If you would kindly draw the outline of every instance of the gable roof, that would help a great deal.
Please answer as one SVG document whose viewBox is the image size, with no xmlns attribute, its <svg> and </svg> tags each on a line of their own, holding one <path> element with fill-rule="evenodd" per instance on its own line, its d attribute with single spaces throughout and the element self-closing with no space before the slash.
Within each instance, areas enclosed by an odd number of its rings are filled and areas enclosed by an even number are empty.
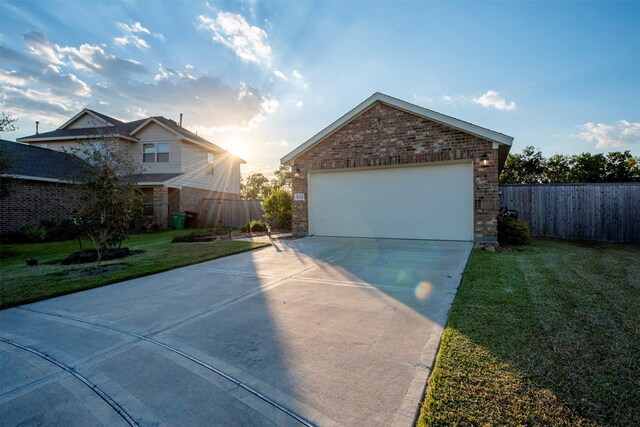
<svg viewBox="0 0 640 427">
<path fill-rule="evenodd" d="M 58 128 L 60 130 L 65 128 L 70 125 L 83 115 L 87 114 L 93 116 L 99 120 L 104 121 L 108 123 L 113 126 L 121 125 L 125 123 L 124 122 L 90 109 L 85 108 L 70 119 Z"/>
<path fill-rule="evenodd" d="M 56 140 L 77 139 L 87 139 L 104 137 L 106 136 L 122 138 L 134 142 L 139 141 L 134 135 L 149 124 L 153 122 L 176 134 L 180 138 L 188 141 L 207 149 L 220 153 L 227 153 L 235 158 L 241 163 L 246 163 L 246 161 L 229 153 L 222 148 L 200 136 L 179 125 L 174 121 L 161 116 L 155 116 L 128 122 L 123 122 L 98 112 L 85 108 L 57 129 L 53 131 L 35 134 L 16 139 L 20 142 L 43 142 Z M 84 114 L 89 114 L 101 120 L 108 122 L 108 126 L 89 128 L 85 128 L 67 129 L 67 127 Z"/>
<path fill-rule="evenodd" d="M 376 103 L 379 102 L 462 131 L 491 141 L 501 145 L 511 146 L 513 137 L 478 126 L 471 123 L 424 108 L 378 92 L 371 96 L 327 127 L 280 159 L 282 164 L 288 164 L 298 156 L 315 145 L 327 136 L 336 131 Z"/>
<path fill-rule="evenodd" d="M 0 148 L 9 157 L 11 164 L 10 168 L 4 175 L 10 176 L 23 179 L 47 181 L 70 181 L 82 171 L 85 166 L 84 162 L 76 156 L 66 153 L 53 150 L 0 139 Z"/>
</svg>

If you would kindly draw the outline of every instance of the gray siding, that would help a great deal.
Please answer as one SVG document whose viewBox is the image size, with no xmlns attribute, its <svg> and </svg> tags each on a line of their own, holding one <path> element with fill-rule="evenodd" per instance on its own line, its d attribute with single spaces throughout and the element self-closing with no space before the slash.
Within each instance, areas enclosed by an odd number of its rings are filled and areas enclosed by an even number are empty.
<svg viewBox="0 0 640 427">
<path fill-rule="evenodd" d="M 87 113 L 85 113 L 76 119 L 76 120 L 66 127 L 66 129 L 92 128 L 98 127 L 111 126 L 111 124 L 103 120 L 100 120 L 93 116 Z"/>
<path fill-rule="evenodd" d="M 176 181 L 175 184 L 185 186 L 229 193 L 240 194 L 240 173 L 238 161 L 232 156 L 227 153 L 214 153 L 214 162 L 213 166 L 207 162 L 207 154 L 209 151 L 197 145 L 187 142 L 183 142 L 182 147 L 182 171 L 185 174 Z"/>
<path fill-rule="evenodd" d="M 173 173 L 182 172 L 181 151 L 182 145 L 176 134 L 154 123 L 151 123 L 134 135 L 141 141 L 136 144 L 134 156 L 137 163 L 142 165 L 144 173 Z M 146 143 L 170 143 L 170 151 L 169 162 L 153 163 L 142 163 L 143 145 Z"/>
</svg>

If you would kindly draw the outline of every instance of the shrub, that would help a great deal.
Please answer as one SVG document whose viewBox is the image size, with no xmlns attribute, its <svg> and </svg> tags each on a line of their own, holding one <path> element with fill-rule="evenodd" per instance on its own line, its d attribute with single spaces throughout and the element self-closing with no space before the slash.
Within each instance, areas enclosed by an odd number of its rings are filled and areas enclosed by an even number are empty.
<svg viewBox="0 0 640 427">
<path fill-rule="evenodd" d="M 527 244 L 530 238 L 530 230 L 527 223 L 510 218 L 499 219 L 498 224 L 498 240 L 501 245 L 506 245 L 510 244 L 514 245 Z"/>
<path fill-rule="evenodd" d="M 276 189 L 261 203 L 268 223 L 274 228 L 281 228 L 290 229 L 291 227 L 292 213 L 292 197 L 290 193 L 283 189 Z"/>
<path fill-rule="evenodd" d="M 31 242 L 37 242 L 44 241 L 47 235 L 47 231 L 45 227 L 37 225 L 26 226 L 21 228 L 20 232 L 26 241 Z"/>
<path fill-rule="evenodd" d="M 260 232 L 267 231 L 268 225 L 267 223 L 257 220 L 251 220 L 244 226 L 241 229 L 242 232 Z"/>
</svg>

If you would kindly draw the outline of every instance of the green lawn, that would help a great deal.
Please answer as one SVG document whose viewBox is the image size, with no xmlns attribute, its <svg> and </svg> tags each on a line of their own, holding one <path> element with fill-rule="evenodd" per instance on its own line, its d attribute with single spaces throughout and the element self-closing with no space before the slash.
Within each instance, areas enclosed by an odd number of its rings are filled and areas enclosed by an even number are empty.
<svg viewBox="0 0 640 427">
<path fill-rule="evenodd" d="M 420 416 L 418 425 L 640 425 L 640 245 L 588 244 L 537 239 L 514 252 L 494 253 L 479 250 L 473 252 L 451 312 Z"/>
<path fill-rule="evenodd" d="M 202 243 L 170 243 L 174 236 L 189 234 L 192 230 L 184 230 L 134 235 L 122 245 L 136 251 L 145 251 L 123 259 L 104 262 L 103 265 L 117 270 L 96 275 L 81 274 L 92 268 L 94 264 L 64 266 L 57 263 L 71 253 L 79 250 L 78 241 L 69 241 L 48 243 L 4 245 L 0 246 L 0 251 L 8 258 L 0 259 L 0 308 L 6 308 L 21 304 L 45 299 L 60 295 L 101 286 L 124 280 L 142 276 L 254 249 L 266 244 L 227 240 Z M 25 267 L 25 260 L 32 257 L 37 258 L 39 263 L 38 267 Z M 90 244 L 87 240 L 83 245 L 85 249 L 90 248 Z"/>
</svg>

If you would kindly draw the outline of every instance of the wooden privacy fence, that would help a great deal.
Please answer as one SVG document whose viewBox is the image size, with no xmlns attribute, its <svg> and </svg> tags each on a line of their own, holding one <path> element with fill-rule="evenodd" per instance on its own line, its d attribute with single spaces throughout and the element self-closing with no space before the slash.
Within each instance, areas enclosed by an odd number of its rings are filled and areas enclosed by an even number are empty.
<svg viewBox="0 0 640 427">
<path fill-rule="evenodd" d="M 240 227 L 246 224 L 253 219 L 260 220 L 264 220 L 264 212 L 259 201 L 255 200 L 227 200 L 205 199 L 204 208 L 206 226 L 227 225 L 236 227 Z"/>
<path fill-rule="evenodd" d="M 640 242 L 640 183 L 608 183 L 604 184 L 538 184 L 504 185 L 500 186 L 501 206 L 519 211 L 519 220 L 529 223 L 532 236 L 557 237 L 555 238 L 616 242 Z"/>
</svg>

